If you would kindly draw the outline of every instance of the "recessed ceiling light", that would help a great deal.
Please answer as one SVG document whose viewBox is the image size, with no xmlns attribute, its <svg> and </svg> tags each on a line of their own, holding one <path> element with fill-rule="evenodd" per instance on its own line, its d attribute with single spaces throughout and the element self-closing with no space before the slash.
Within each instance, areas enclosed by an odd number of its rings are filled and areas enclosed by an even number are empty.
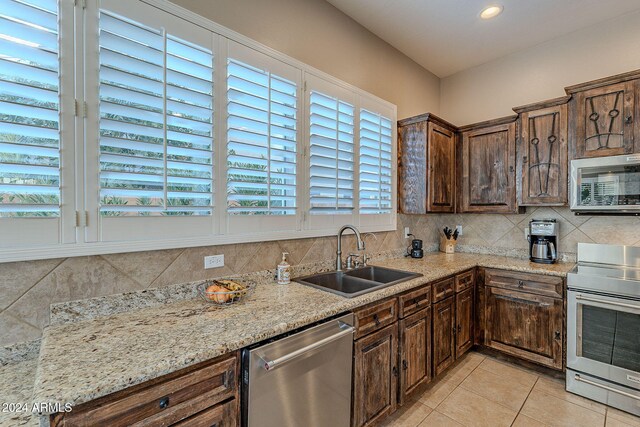
<svg viewBox="0 0 640 427">
<path fill-rule="evenodd" d="M 493 5 L 485 8 L 481 11 L 480 16 L 483 19 L 490 19 L 495 17 L 502 13 L 503 9 L 503 6 L 499 5 Z"/>
</svg>

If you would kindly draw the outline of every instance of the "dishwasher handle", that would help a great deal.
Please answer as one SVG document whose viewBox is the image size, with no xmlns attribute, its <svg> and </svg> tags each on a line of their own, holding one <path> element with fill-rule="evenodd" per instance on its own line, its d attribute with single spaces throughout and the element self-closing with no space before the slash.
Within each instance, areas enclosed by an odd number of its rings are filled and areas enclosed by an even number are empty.
<svg viewBox="0 0 640 427">
<path fill-rule="evenodd" d="M 287 354 L 272 360 L 263 355 L 258 355 L 264 363 L 263 366 L 265 370 L 270 371 L 294 359 L 303 354 L 314 350 L 338 339 L 346 335 L 353 334 L 355 330 L 355 328 L 341 321 L 339 326 L 342 330 L 335 334 L 320 340 L 314 343 L 291 352 Z"/>
</svg>

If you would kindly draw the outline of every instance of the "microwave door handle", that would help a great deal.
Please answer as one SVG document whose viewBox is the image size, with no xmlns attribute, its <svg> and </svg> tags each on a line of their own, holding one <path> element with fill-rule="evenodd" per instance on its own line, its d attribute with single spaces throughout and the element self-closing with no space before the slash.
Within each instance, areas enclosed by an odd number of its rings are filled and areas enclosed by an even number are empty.
<svg viewBox="0 0 640 427">
<path fill-rule="evenodd" d="M 550 248 L 550 252 L 549 259 L 556 259 L 557 256 L 555 247 L 554 243 L 550 242 L 548 244 Z"/>
</svg>

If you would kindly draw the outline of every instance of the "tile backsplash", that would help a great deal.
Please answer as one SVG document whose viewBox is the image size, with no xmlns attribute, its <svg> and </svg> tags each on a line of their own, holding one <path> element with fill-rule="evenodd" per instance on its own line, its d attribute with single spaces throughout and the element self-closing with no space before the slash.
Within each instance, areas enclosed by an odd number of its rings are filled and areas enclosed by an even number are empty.
<svg viewBox="0 0 640 427">
<path fill-rule="evenodd" d="M 335 259 L 336 238 L 331 236 L 318 238 L 179 249 L 10 263 L 0 264 L 0 347 L 40 338 L 42 329 L 49 323 L 49 307 L 50 303 L 70 301 L 170 285 L 174 284 L 275 268 L 283 251 L 289 252 L 290 262 L 295 265 Z M 531 218 L 557 218 L 560 223 L 560 252 L 575 254 L 577 243 L 582 242 L 640 245 L 640 219 L 635 217 L 574 216 L 567 208 L 528 208 L 526 214 L 514 215 L 456 214 L 420 215 L 399 215 L 397 231 L 377 233 L 366 237 L 367 251 L 372 253 L 400 248 L 408 244 L 403 235 L 404 227 L 410 227 L 412 233 L 424 240 L 428 249 L 439 241 L 439 230 L 447 226 L 463 225 L 463 234 L 459 240 L 460 250 L 467 250 L 524 254 L 527 248 L 524 232 Z M 225 254 L 225 266 L 219 269 L 203 270 L 204 255 Z M 355 250 L 354 237 L 346 235 L 342 253 Z"/>
</svg>

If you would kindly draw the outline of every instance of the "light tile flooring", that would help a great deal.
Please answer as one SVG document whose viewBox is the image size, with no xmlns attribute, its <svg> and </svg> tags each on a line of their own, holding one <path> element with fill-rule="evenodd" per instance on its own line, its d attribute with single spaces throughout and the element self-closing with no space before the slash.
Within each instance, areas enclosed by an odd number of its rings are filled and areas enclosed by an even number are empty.
<svg viewBox="0 0 640 427">
<path fill-rule="evenodd" d="M 383 424 L 389 427 L 444 427 L 475 426 L 499 427 L 503 426 L 524 427 L 555 426 L 580 427 L 640 427 L 640 418 L 564 391 L 564 381 L 556 379 L 473 352 L 467 355 L 424 393 L 406 404 Z"/>
</svg>

